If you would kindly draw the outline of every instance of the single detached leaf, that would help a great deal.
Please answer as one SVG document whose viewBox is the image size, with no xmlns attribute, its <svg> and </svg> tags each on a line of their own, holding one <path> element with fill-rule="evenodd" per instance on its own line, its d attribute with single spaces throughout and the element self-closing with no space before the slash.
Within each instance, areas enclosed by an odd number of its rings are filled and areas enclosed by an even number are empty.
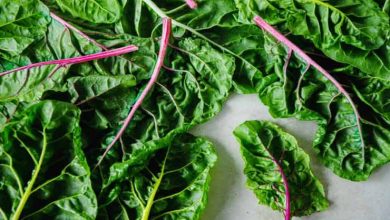
<svg viewBox="0 0 390 220">
<path fill-rule="evenodd" d="M 299 147 L 295 138 L 278 127 L 274 124 L 264 121 L 247 121 L 234 130 L 234 134 L 241 147 L 241 153 L 245 162 L 245 167 L 244 172 L 247 177 L 247 184 L 250 189 L 254 191 L 260 203 L 269 206 L 275 210 L 283 211 L 287 220 L 290 216 L 300 216 L 309 215 L 315 212 L 322 211 L 328 208 L 329 204 L 325 196 L 323 187 L 319 180 L 314 176 L 310 168 L 310 161 L 309 156 Z"/>
<path fill-rule="evenodd" d="M 207 202 L 207 196 L 210 178 L 209 173 L 211 168 L 215 164 L 217 157 L 213 145 L 208 141 L 202 138 L 197 138 L 189 134 L 181 134 L 171 133 L 165 137 L 156 141 L 151 141 L 144 144 L 139 143 L 133 146 L 134 152 L 128 155 L 128 159 L 122 162 L 114 164 L 110 170 L 110 177 L 104 190 L 107 196 L 102 198 L 100 210 L 100 215 L 101 219 L 113 219 L 124 218 L 131 215 L 133 219 L 139 220 L 156 219 L 198 219 Z"/>
<path fill-rule="evenodd" d="M 37 40 L 42 38 L 45 34 L 48 25 L 51 19 L 50 18 L 48 8 L 38 0 L 1 0 L 0 5 L 0 56 L 4 58 L 9 58 L 20 54 L 30 45 Z"/>
<path fill-rule="evenodd" d="M 90 178 L 90 170 L 83 152 L 79 123 L 80 111 L 72 105 L 66 103 L 54 101 L 44 101 L 33 105 L 13 118 L 5 127 L 2 132 L 0 142 L 0 211 L 6 218 L 19 219 L 55 219 L 59 218 L 76 219 L 94 219 L 97 212 L 97 204 L 96 197 L 92 189 Z"/>
<path fill-rule="evenodd" d="M 61 9 L 64 12 L 71 14 L 75 18 L 80 18 L 84 20 L 89 21 L 93 23 L 101 23 L 108 24 L 113 23 L 119 20 L 122 13 L 122 8 L 118 1 L 119 0 L 55 0 L 57 4 Z"/>
</svg>

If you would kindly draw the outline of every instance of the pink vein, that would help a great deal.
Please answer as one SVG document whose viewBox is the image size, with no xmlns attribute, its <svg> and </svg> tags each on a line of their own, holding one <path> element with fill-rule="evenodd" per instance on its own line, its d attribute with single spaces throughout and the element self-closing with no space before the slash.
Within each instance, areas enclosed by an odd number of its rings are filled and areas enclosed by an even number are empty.
<svg viewBox="0 0 390 220">
<path fill-rule="evenodd" d="M 108 146 L 102 156 L 99 160 L 95 168 L 99 166 L 103 160 L 110 150 L 114 145 L 121 137 L 125 131 L 132 119 L 134 115 L 138 108 L 142 105 L 143 101 L 156 82 L 164 62 L 171 32 L 171 19 L 167 18 L 163 18 L 163 31 L 158 58 L 150 80 L 145 88 L 142 92 L 139 98 L 133 106 L 130 112 L 124 122 L 121 128 L 117 134 L 114 139 Z"/>
<path fill-rule="evenodd" d="M 268 149 L 266 146 L 265 149 L 266 150 L 277 167 L 281 175 L 284 188 L 285 188 L 285 195 L 286 193 L 285 200 L 285 213 L 284 211 L 285 220 L 290 220 L 291 218 L 291 201 L 289 189 L 288 182 L 287 178 L 281 166 Z"/>
<path fill-rule="evenodd" d="M 254 21 L 258 26 L 272 35 L 279 41 L 281 42 L 296 53 L 308 63 L 308 65 L 312 66 L 315 68 L 334 84 L 334 85 L 346 98 L 351 105 L 355 115 L 357 122 L 357 127 L 359 131 L 361 141 L 363 145 L 363 157 L 364 155 L 364 148 L 365 144 L 364 142 L 362 129 L 361 122 L 361 117 L 356 106 L 348 92 L 344 89 L 342 85 L 329 73 L 311 58 L 301 49 L 270 25 L 259 16 L 255 16 Z"/>
<path fill-rule="evenodd" d="M 72 30 L 80 35 L 84 38 L 91 42 L 92 43 L 99 47 L 103 50 L 108 50 L 108 48 L 101 44 L 84 33 L 77 28 L 72 25 L 55 14 L 51 12 L 50 13 L 51 17 L 60 23 L 64 26 Z"/>
<path fill-rule="evenodd" d="M 186 0 L 187 5 L 192 9 L 193 9 L 197 8 L 197 4 L 195 0 Z"/>
<path fill-rule="evenodd" d="M 61 67 L 73 64 L 76 64 L 88 62 L 94 60 L 102 59 L 110 57 L 114 57 L 117 56 L 136 51 L 138 50 L 138 47 L 133 45 L 129 45 L 131 46 L 127 46 L 115 49 L 105 51 L 93 54 L 86 55 L 82 56 L 57 60 L 47 61 L 36 63 L 21 67 L 11 70 L 0 73 L 0 77 L 19 71 L 27 70 L 32 68 L 44 66 L 49 65 L 57 65 Z"/>
</svg>

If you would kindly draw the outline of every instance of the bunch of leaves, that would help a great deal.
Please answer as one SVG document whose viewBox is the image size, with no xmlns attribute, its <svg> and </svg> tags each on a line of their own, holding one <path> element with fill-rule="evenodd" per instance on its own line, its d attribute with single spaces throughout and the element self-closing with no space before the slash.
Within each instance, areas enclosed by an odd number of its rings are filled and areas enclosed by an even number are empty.
<svg viewBox="0 0 390 220">
<path fill-rule="evenodd" d="M 318 179 L 314 176 L 310 168 L 310 161 L 309 156 L 299 147 L 295 138 L 270 122 L 260 121 L 247 121 L 239 126 L 234 130 L 234 134 L 241 147 L 241 153 L 245 163 L 245 167 L 244 172 L 247 177 L 247 186 L 255 193 L 261 204 L 267 205 L 276 210 L 284 212 L 285 219 L 289 220 L 293 216 L 300 216 L 309 215 L 315 212 L 324 210 L 328 208 L 329 204 L 325 197 L 325 193 L 322 185 Z"/>
<path fill-rule="evenodd" d="M 270 112 L 273 117 L 282 118 L 295 117 L 302 120 L 316 121 L 319 127 L 313 145 L 321 161 L 338 175 L 351 180 L 366 180 L 375 169 L 388 162 L 390 158 L 390 147 L 389 124 L 387 112 L 387 101 L 383 102 L 386 98 L 389 85 L 387 80 L 368 75 L 350 66 L 339 68 L 341 64 L 333 62 L 325 57 L 318 51 L 310 49 L 310 44 L 303 42 L 294 47 L 300 50 L 299 54 L 289 46 L 257 28 L 252 24 L 245 24 L 237 25 L 233 24 L 227 25 L 221 25 L 205 31 L 205 35 L 210 37 L 214 41 L 234 52 L 249 62 L 260 74 L 253 75 L 254 71 L 242 72 L 241 81 L 235 81 L 240 91 L 252 93 L 257 92 L 262 102 L 269 107 Z M 328 65 L 332 71 L 318 70 L 318 63 Z M 309 63 L 307 54 L 314 55 L 317 65 L 313 65 L 313 58 Z M 363 89 L 358 85 L 371 85 Z M 300 40 L 300 38 L 290 37 L 294 40 Z"/>
<path fill-rule="evenodd" d="M 237 0 L 236 2 L 240 15 L 240 19 L 244 22 L 251 22 L 255 15 L 261 15 L 269 24 L 278 25 L 280 30 L 301 36 L 311 42 L 328 57 L 339 62 L 348 64 L 360 69 L 364 75 L 368 75 L 379 78 L 388 79 L 390 74 L 390 57 L 389 53 L 390 41 L 390 21 L 389 14 L 385 12 L 389 6 L 383 1 L 378 1 L 383 8 L 383 11 L 374 0 L 332 0 L 328 1 L 318 0 L 290 0 L 286 1 L 270 0 L 265 1 L 249 0 L 241 1 Z"/>
<path fill-rule="evenodd" d="M 3 0 L 0 9 L 0 14 L 7 15 L 0 19 L 0 33 L 4 36 L 0 42 L 0 72 L 34 63 L 83 56 L 133 44 L 139 47 L 138 52 L 64 67 L 46 66 L 31 70 L 30 74 L 18 72 L 6 79 L 0 76 L 0 121 L 5 128 L 11 123 L 14 117 L 36 102 L 47 100 L 57 100 L 66 102 L 81 112 L 79 125 L 82 129 L 82 147 L 90 167 L 94 167 L 98 160 L 102 159 L 100 166 L 91 172 L 92 186 L 99 200 L 99 216 L 110 219 L 116 216 L 146 216 L 140 207 L 129 206 L 126 198 L 120 198 L 114 189 L 129 190 L 128 185 L 132 178 L 147 177 L 149 161 L 144 159 L 135 172 L 127 168 L 119 180 L 111 182 L 112 176 L 111 170 L 119 163 L 128 161 L 137 150 L 137 146 L 168 139 L 174 134 L 186 132 L 191 128 L 212 118 L 220 111 L 232 88 L 241 93 L 258 93 L 263 103 L 270 106 L 270 113 L 276 117 L 295 117 L 305 120 L 316 120 L 319 126 L 314 146 L 321 160 L 338 175 L 353 180 L 365 180 L 375 168 L 389 161 L 389 121 L 387 95 L 389 88 L 389 42 L 388 1 L 359 0 L 358 5 L 351 1 L 270 1 L 198 0 L 196 10 L 192 10 L 183 0 L 158 1 L 146 0 L 129 1 L 123 0 L 73 1 L 55 0 L 35 1 L 25 0 L 11 1 Z M 320 56 L 322 62 L 338 69 L 332 70 L 338 77 L 332 82 L 302 57 L 255 26 L 252 22 L 254 14 L 261 15 L 285 33 L 292 32 L 292 38 L 309 49 L 311 43 L 332 59 L 349 65 L 344 66 Z M 151 79 L 158 55 L 162 18 L 172 18 L 173 32 L 160 76 L 123 134 L 104 159 L 100 157 L 121 128 L 125 119 Z M 203 203 L 194 206 L 190 219 L 198 218 Z M 155 207 L 149 211 L 155 216 L 169 209 Z M 119 208 L 112 216 L 108 216 L 105 210 Z M 350 99 L 338 89 L 346 86 Z M 165 151 L 161 148 L 156 155 L 160 160 Z M 154 184 L 156 180 L 150 179 L 149 184 Z M 158 177 L 158 170 L 151 171 Z M 141 198 L 144 203 L 149 198 Z M 55 69 L 56 74 L 49 78 Z M 187 207 L 183 202 L 180 207 Z"/>
</svg>

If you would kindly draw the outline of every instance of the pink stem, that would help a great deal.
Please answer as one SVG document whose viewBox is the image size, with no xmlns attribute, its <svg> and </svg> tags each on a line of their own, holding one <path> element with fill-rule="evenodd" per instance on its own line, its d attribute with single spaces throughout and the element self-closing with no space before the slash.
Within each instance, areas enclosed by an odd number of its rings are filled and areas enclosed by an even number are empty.
<svg viewBox="0 0 390 220">
<path fill-rule="evenodd" d="M 283 185 L 285 189 L 285 213 L 284 211 L 285 220 L 290 220 L 291 218 L 291 201 L 290 194 L 287 177 L 286 176 L 281 165 L 280 164 L 271 153 L 267 147 L 265 147 L 265 151 L 266 150 L 277 167 L 279 172 L 280 172 L 282 179 Z"/>
<path fill-rule="evenodd" d="M 281 173 L 283 183 L 285 190 L 285 195 L 286 193 L 285 200 L 285 220 L 290 220 L 291 218 L 291 202 L 289 188 L 287 178 L 283 170 L 282 169 L 281 165 L 273 158 L 274 161 L 278 168 L 280 173 Z"/>
<path fill-rule="evenodd" d="M 11 70 L 0 73 L 0 77 L 19 71 L 27 70 L 32 68 L 39 67 L 47 65 L 57 65 L 61 67 L 63 66 L 88 62 L 94 60 L 105 59 L 103 58 L 113 57 L 117 56 L 136 51 L 138 50 L 138 47 L 133 45 L 129 45 L 131 46 L 127 46 L 120 48 L 114 49 L 93 54 L 76 57 L 72 58 L 68 58 L 57 60 L 47 61 L 36 63 L 21 67 Z"/>
<path fill-rule="evenodd" d="M 364 154 L 364 142 L 362 129 L 361 124 L 361 117 L 359 113 L 357 108 L 348 92 L 344 89 L 342 85 L 329 73 L 316 62 L 305 53 L 305 52 L 279 32 L 259 16 L 255 16 L 254 21 L 258 26 L 274 36 L 277 40 L 281 42 L 296 53 L 307 62 L 307 64 L 315 68 L 334 84 L 335 87 L 344 95 L 351 105 L 353 109 L 357 122 L 357 127 L 359 131 L 361 141 L 363 145 L 363 156 Z"/>
<path fill-rule="evenodd" d="M 138 108 L 142 105 L 143 101 L 150 91 L 157 80 L 165 59 L 167 48 L 169 43 L 169 39 L 171 34 L 171 22 L 172 22 L 170 18 L 163 18 L 163 31 L 158 58 L 152 75 L 147 85 L 141 94 L 139 98 L 133 106 L 131 110 L 118 133 L 116 135 L 114 139 L 108 146 L 102 156 L 99 160 L 95 168 L 99 166 L 103 160 L 110 150 L 121 137 L 125 131 L 132 119 Z"/>
<path fill-rule="evenodd" d="M 195 0 L 186 0 L 187 5 L 192 9 L 193 9 L 197 8 L 197 4 Z"/>
<path fill-rule="evenodd" d="M 54 19 L 60 23 L 64 26 L 72 30 L 80 35 L 84 38 L 91 42 L 92 43 L 99 47 L 103 50 L 108 50 L 108 48 L 91 38 L 80 30 L 75 27 L 61 18 L 55 14 L 51 12 L 50 11 L 50 16 Z"/>
</svg>

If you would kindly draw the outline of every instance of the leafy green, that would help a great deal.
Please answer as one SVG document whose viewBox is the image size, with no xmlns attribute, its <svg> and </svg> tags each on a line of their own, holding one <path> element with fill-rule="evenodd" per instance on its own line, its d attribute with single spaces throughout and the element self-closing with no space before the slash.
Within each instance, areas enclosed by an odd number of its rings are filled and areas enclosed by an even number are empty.
<svg viewBox="0 0 390 220">
<path fill-rule="evenodd" d="M 88 101 L 92 99 L 100 96 L 121 86 L 127 87 L 131 87 L 136 85 L 135 79 L 133 75 L 106 76 L 96 75 L 90 75 L 92 76 L 78 77 L 73 77 L 68 80 L 68 87 L 69 93 L 72 97 L 72 103 L 76 103 L 80 104 Z"/>
<path fill-rule="evenodd" d="M 122 10 L 121 5 L 117 0 L 55 0 L 55 2 L 63 12 L 68 13 L 75 18 L 80 18 L 87 21 L 94 23 L 101 24 L 101 23 L 106 24 L 113 23 L 119 20 L 122 14 Z"/>
<path fill-rule="evenodd" d="M 275 210 L 284 211 L 286 218 L 291 216 L 301 216 L 313 214 L 313 212 L 322 211 L 328 208 L 329 203 L 325 197 L 324 189 L 320 182 L 313 174 L 310 168 L 310 160 L 308 155 L 299 147 L 295 138 L 270 122 L 262 121 L 247 121 L 239 126 L 234 130 L 234 134 L 241 147 L 241 153 L 245 162 L 245 167 L 244 172 L 247 177 L 247 185 L 256 195 L 259 200 L 260 204 L 268 205 Z"/>
<path fill-rule="evenodd" d="M 381 78 L 388 79 L 390 71 L 389 39 L 390 33 L 390 27 L 389 16 L 382 11 L 375 2 L 368 0 L 332 0 L 328 1 L 316 0 L 292 0 L 282 1 L 272 0 L 262 1 L 246 0 L 244 1 L 236 1 L 237 6 L 240 10 L 240 16 L 244 21 L 252 20 L 253 16 L 257 14 L 261 16 L 271 24 L 278 24 L 284 31 L 299 35 L 309 40 L 327 56 L 339 62 L 350 64 L 360 69 L 369 75 Z"/>
<path fill-rule="evenodd" d="M 8 60 L 19 59 L 15 57 L 22 53 L 27 47 L 38 40 L 43 38 L 45 34 L 50 21 L 49 12 L 46 6 L 39 1 L 35 0 L 2 0 L 0 6 L 0 57 Z"/>
<path fill-rule="evenodd" d="M 272 117 L 282 118 L 295 117 L 302 120 L 316 121 L 319 127 L 313 145 L 321 161 L 338 175 L 351 180 L 366 180 L 375 169 L 390 161 L 390 138 L 388 117 L 385 108 L 387 102 L 380 102 L 386 99 L 386 94 L 379 91 L 386 91 L 387 86 L 386 81 L 373 77 L 369 80 L 376 79 L 382 83 L 382 89 L 378 90 L 375 83 L 366 90 L 360 87 L 366 78 L 357 77 L 362 74 L 360 70 L 355 72 L 344 70 L 335 72 L 340 78 L 340 84 L 355 85 L 360 92 L 354 91 L 352 88 L 348 90 L 357 106 L 360 117 L 356 115 L 351 104 L 332 83 L 313 67 L 308 68 L 307 63 L 299 56 L 294 53 L 289 53 L 290 49 L 265 34 L 260 30 L 255 30 L 253 26 L 248 24 L 240 27 L 217 27 L 211 35 L 213 40 L 235 52 L 245 59 L 250 61 L 252 66 L 258 66 L 262 74 L 262 78 L 254 77 L 247 71 L 241 78 L 248 79 L 242 82 L 235 81 L 248 91 L 256 91 L 264 104 L 268 106 Z M 218 39 L 216 33 L 221 33 L 225 37 Z M 361 125 L 361 132 L 357 124 L 357 117 Z"/>
<path fill-rule="evenodd" d="M 10 218 L 14 219 L 25 218 L 39 219 L 48 218 L 94 219 L 97 211 L 97 204 L 96 197 L 92 189 L 90 178 L 90 171 L 82 149 L 81 131 L 79 125 L 80 110 L 69 104 L 55 101 L 44 101 L 32 105 L 16 116 L 3 129 L 0 141 L 0 211 L 5 219 Z"/>
<path fill-rule="evenodd" d="M 134 151 L 130 154 L 126 156 L 126 159 L 113 165 L 110 170 L 110 177 L 105 189 L 108 190 L 107 197 L 103 197 L 103 205 L 100 209 L 100 214 L 99 219 L 117 219 L 126 218 L 147 220 L 148 219 L 199 219 L 200 214 L 206 205 L 210 178 L 209 173 L 216 161 L 216 154 L 213 145 L 203 138 L 197 138 L 188 134 L 182 134 L 172 133 L 165 137 L 155 141 L 146 142 L 145 144 L 139 143 L 133 146 Z"/>
</svg>

